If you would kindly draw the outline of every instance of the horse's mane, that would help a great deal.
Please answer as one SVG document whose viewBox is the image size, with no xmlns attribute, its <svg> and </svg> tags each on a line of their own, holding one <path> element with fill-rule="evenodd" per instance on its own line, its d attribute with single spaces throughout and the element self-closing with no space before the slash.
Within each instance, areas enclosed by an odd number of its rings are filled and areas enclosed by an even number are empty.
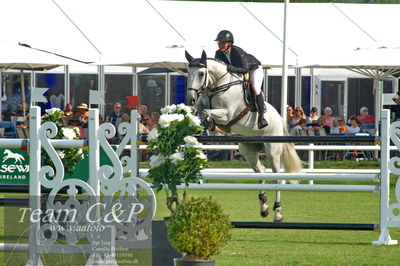
<svg viewBox="0 0 400 266">
<path fill-rule="evenodd" d="M 213 58 L 207 58 L 207 60 L 211 60 L 221 64 L 226 67 L 227 65 L 226 63 L 219 59 Z M 237 73 L 231 73 L 231 74 L 240 78 L 244 75 Z"/>
<path fill-rule="evenodd" d="M 215 61 L 222 64 L 226 66 L 227 64 L 221 60 L 220 59 L 212 58 L 207 58 L 207 60 L 210 60 Z"/>
</svg>

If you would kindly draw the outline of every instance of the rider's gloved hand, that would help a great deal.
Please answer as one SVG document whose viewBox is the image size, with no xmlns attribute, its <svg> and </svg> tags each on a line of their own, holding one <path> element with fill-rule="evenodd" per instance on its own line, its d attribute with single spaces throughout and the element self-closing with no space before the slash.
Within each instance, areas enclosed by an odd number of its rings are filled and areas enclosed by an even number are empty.
<svg viewBox="0 0 400 266">
<path fill-rule="evenodd" d="M 228 73 L 229 72 L 233 72 L 234 68 L 232 65 L 228 65 L 227 68 Z"/>
</svg>

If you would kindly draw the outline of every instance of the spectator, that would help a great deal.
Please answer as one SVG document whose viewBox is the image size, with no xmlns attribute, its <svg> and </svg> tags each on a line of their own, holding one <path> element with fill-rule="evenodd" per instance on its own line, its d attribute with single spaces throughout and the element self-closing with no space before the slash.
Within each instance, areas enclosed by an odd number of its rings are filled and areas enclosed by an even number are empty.
<svg viewBox="0 0 400 266">
<path fill-rule="evenodd" d="M 317 113 L 317 109 L 316 107 L 312 107 L 310 111 L 310 115 L 311 116 L 307 117 L 307 123 L 312 123 L 314 121 L 318 120 L 319 116 Z"/>
<path fill-rule="evenodd" d="M 23 105 L 22 104 L 18 104 L 17 107 L 16 114 L 14 115 L 19 116 L 23 116 L 24 115 L 23 112 Z"/>
<path fill-rule="evenodd" d="M 325 121 L 325 125 L 331 127 L 329 128 L 333 128 L 334 126 L 334 121 L 337 119 L 333 116 L 332 115 L 332 111 L 331 107 L 325 107 L 324 111 Z"/>
<path fill-rule="evenodd" d="M 293 113 L 294 111 L 292 106 L 287 106 L 287 124 L 290 126 L 288 127 L 292 127 L 293 125 Z"/>
<path fill-rule="evenodd" d="M 106 117 L 106 121 L 111 123 L 115 126 L 120 122 L 122 117 L 121 108 L 122 108 L 121 103 L 117 102 L 116 102 L 113 107 L 113 112 L 112 112 Z"/>
<path fill-rule="evenodd" d="M 307 123 L 306 119 L 302 118 L 302 120 L 301 118 L 295 126 L 294 129 L 295 135 L 300 136 L 301 134 L 301 130 L 302 132 L 303 128 L 304 130 Z"/>
<path fill-rule="evenodd" d="M 129 114 L 125 113 L 124 113 L 121 118 L 121 122 L 130 122 L 130 118 Z"/>
<path fill-rule="evenodd" d="M 295 108 L 294 114 L 292 122 L 292 124 L 296 125 L 301 119 L 306 119 L 306 118 L 303 108 L 300 106 L 299 106 Z"/>
<path fill-rule="evenodd" d="M 147 130 L 147 134 L 151 129 L 150 128 L 150 116 L 147 114 L 146 114 L 142 116 L 142 120 L 141 123 L 145 128 Z"/>
<path fill-rule="evenodd" d="M 74 114 L 73 109 L 74 111 L 73 105 L 70 103 L 68 103 L 65 107 L 64 111 L 63 112 L 67 119 L 69 120 Z"/>
<path fill-rule="evenodd" d="M 321 125 L 319 126 L 325 130 L 326 134 L 330 134 L 331 130 L 331 129 L 328 125 L 327 127 L 325 117 L 326 116 L 322 115 L 320 116 L 319 116 L 318 120 L 318 124 Z"/>
<path fill-rule="evenodd" d="M 80 139 L 84 138 L 83 137 L 83 129 L 81 125 L 81 123 L 79 117 L 75 116 L 71 116 L 71 118 L 69 120 L 69 124 L 72 126 L 76 127 L 78 130 L 80 135 Z"/>
<path fill-rule="evenodd" d="M 3 114 L 3 121 L 11 121 L 11 117 L 14 116 L 16 116 L 16 113 L 12 110 L 13 108 L 14 107 L 10 104 L 7 105 L 7 110 L 1 114 Z"/>
<path fill-rule="evenodd" d="M 82 128 L 87 128 L 88 124 L 89 113 L 88 112 L 88 105 L 86 103 L 82 103 L 76 107 L 79 109 L 79 119 L 81 123 Z"/>
<path fill-rule="evenodd" d="M 361 131 L 361 121 L 355 116 L 351 116 L 350 119 L 350 124 L 351 126 L 349 128 L 349 133 L 357 133 Z"/>
<path fill-rule="evenodd" d="M 336 127 L 332 128 L 331 133 L 334 134 L 341 134 L 348 133 L 349 131 L 349 127 L 346 125 L 344 117 L 340 117 L 337 119 L 338 125 Z"/>
<path fill-rule="evenodd" d="M 311 130 L 313 134 L 308 134 L 311 135 L 317 136 L 324 135 L 326 134 L 321 134 L 321 127 L 319 123 L 316 123 L 314 120 L 314 122 L 310 124 L 310 130 Z M 324 132 L 324 130 L 322 127 L 322 131 Z"/>
<path fill-rule="evenodd" d="M 371 123 L 371 124 L 375 123 L 375 119 L 374 116 L 369 114 L 368 111 L 369 111 L 367 107 L 366 108 L 365 106 L 360 108 L 360 116 L 359 114 L 356 118 L 362 122 L 364 124 Z"/>
<path fill-rule="evenodd" d="M 146 115 L 144 114 L 148 114 L 148 108 L 147 104 L 143 104 L 139 106 L 139 110 L 138 111 L 141 116 Z"/>
<path fill-rule="evenodd" d="M 149 126 L 149 130 L 152 130 L 158 122 L 160 116 L 159 112 L 152 112 L 150 117 Z"/>
</svg>

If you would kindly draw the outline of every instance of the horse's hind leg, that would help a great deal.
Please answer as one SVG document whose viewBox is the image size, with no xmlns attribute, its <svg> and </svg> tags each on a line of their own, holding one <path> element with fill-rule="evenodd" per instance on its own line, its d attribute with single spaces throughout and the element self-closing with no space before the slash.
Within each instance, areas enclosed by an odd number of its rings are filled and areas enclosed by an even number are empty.
<svg viewBox="0 0 400 266">
<path fill-rule="evenodd" d="M 282 148 L 282 144 L 276 143 L 277 144 L 273 143 L 269 144 L 269 143 L 264 145 L 266 145 L 266 153 L 269 160 L 270 161 L 273 172 L 278 173 L 280 172 L 281 165 L 280 156 L 281 158 Z M 283 221 L 283 217 L 281 207 L 280 191 L 276 191 L 276 196 L 274 205 L 273 209 L 275 213 L 274 216 L 274 222 L 281 222 Z M 277 184 L 281 183 L 280 181 L 276 180 L 275 179 L 274 183 Z"/>
<path fill-rule="evenodd" d="M 265 172 L 265 168 L 261 163 L 259 159 L 258 152 L 262 150 L 262 144 L 261 144 L 240 143 L 239 146 L 239 151 L 241 154 L 246 160 L 250 165 L 253 170 L 258 173 L 263 173 Z M 264 191 L 260 191 L 258 197 L 260 205 L 260 215 L 263 217 L 267 217 L 269 213 L 269 207 L 267 204 L 267 197 Z M 266 183 L 263 179 L 262 181 L 258 181 L 262 184 Z"/>
</svg>

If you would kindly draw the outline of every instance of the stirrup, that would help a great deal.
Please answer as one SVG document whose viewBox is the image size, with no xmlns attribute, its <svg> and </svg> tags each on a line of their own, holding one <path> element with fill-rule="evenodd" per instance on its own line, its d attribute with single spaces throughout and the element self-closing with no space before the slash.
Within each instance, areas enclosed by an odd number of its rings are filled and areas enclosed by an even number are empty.
<svg viewBox="0 0 400 266">
<path fill-rule="evenodd" d="M 263 118 L 261 119 L 259 119 L 258 122 L 258 128 L 261 129 L 267 126 L 268 126 L 268 122 Z"/>
</svg>

